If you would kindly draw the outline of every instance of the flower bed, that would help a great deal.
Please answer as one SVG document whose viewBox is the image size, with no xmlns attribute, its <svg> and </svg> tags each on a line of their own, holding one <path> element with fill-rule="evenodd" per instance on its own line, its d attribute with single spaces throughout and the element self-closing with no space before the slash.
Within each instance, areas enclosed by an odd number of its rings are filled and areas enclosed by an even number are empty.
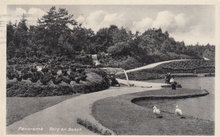
<svg viewBox="0 0 220 137">
<path fill-rule="evenodd" d="M 109 87 L 109 84 L 108 79 L 106 79 L 105 73 L 100 70 L 93 70 L 97 72 L 96 73 L 91 70 L 87 71 L 86 73 L 84 69 L 78 69 L 77 72 L 73 72 L 69 74 L 58 75 L 54 75 L 50 72 L 42 73 L 44 72 L 29 72 L 26 74 L 31 73 L 30 77 L 28 77 L 25 81 L 23 78 L 23 74 L 20 72 L 8 72 L 11 73 L 15 73 L 15 77 L 13 74 L 10 78 L 8 76 L 8 79 L 12 79 L 13 76 L 13 80 L 9 80 L 7 83 L 7 96 L 10 97 L 17 96 L 24 97 L 45 96 L 51 96 L 68 95 L 80 93 L 89 93 L 99 91 L 105 89 Z M 97 74 L 98 72 L 103 74 Z"/>
</svg>

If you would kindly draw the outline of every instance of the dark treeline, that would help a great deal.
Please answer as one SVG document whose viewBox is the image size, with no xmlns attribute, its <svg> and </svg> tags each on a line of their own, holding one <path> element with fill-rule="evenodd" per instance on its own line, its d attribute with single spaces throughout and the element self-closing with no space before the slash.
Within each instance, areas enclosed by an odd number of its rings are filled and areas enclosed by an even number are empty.
<svg viewBox="0 0 220 137">
<path fill-rule="evenodd" d="M 158 61 L 182 58 L 201 58 L 204 56 L 211 59 L 214 59 L 215 50 L 215 46 L 210 44 L 204 45 L 191 45 L 187 46 L 183 41 L 179 42 L 170 37 L 168 31 L 164 32 L 160 29 L 149 29 L 142 33 L 137 32 L 134 34 L 129 30 L 122 27 L 120 28 L 115 25 L 112 25 L 106 28 L 102 28 L 95 33 L 93 30 L 85 28 L 75 20 L 73 15 L 70 15 L 66 9 L 57 9 L 53 6 L 43 17 L 38 20 L 38 25 L 27 26 L 25 16 L 16 24 L 12 24 L 10 21 L 7 25 L 7 56 L 8 60 L 16 58 L 16 59 L 33 58 L 42 58 L 45 56 L 65 56 L 69 58 L 75 58 L 75 56 L 95 54 L 98 54 L 103 65 L 121 67 L 125 68 L 130 68 L 143 65 Z M 126 64 L 132 65 L 129 67 Z"/>
</svg>

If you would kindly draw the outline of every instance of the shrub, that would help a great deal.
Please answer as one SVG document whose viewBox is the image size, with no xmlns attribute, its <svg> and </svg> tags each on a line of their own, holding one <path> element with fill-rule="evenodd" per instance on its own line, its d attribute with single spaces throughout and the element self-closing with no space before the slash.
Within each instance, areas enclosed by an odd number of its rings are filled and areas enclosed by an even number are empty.
<svg viewBox="0 0 220 137">
<path fill-rule="evenodd" d="M 80 78 L 80 80 L 85 81 L 86 81 L 87 76 L 85 75 L 81 75 Z"/>
<path fill-rule="evenodd" d="M 46 73 L 50 70 L 46 67 L 44 67 L 42 70 L 42 72 Z"/>
<path fill-rule="evenodd" d="M 18 77 L 18 75 L 19 75 L 17 71 L 16 71 L 12 68 L 7 68 L 7 77 L 12 80 L 14 78 Z"/>
<path fill-rule="evenodd" d="M 16 77 L 17 79 L 17 81 L 22 81 L 22 76 L 20 75 Z"/>
<path fill-rule="evenodd" d="M 37 70 L 35 67 L 32 67 L 31 69 L 31 73 L 32 71 L 33 73 L 38 71 Z"/>
<path fill-rule="evenodd" d="M 24 80 L 28 80 L 26 79 L 30 78 L 30 71 L 29 73 L 28 69 L 24 69 L 21 73 L 22 73 L 22 77 Z"/>
<path fill-rule="evenodd" d="M 107 77 L 107 73 L 104 71 L 100 69 L 96 68 L 95 69 L 91 69 L 87 71 L 89 72 L 93 72 L 99 75 L 104 78 L 105 77 Z"/>
<path fill-rule="evenodd" d="M 31 80 L 31 82 L 35 83 L 40 79 L 35 78 L 37 77 L 32 77 Z"/>
<path fill-rule="evenodd" d="M 69 77 L 63 76 L 62 79 L 62 81 L 68 84 L 70 84 L 71 80 Z"/>
<path fill-rule="evenodd" d="M 72 81 L 74 81 L 77 75 L 77 73 L 71 71 L 69 77 Z"/>
<path fill-rule="evenodd" d="M 31 78 L 33 74 L 30 72 L 28 72 L 27 75 L 28 78 Z"/>
<path fill-rule="evenodd" d="M 24 97 L 34 97 L 40 94 L 39 89 L 35 88 L 31 87 L 33 88 L 28 88 L 26 92 L 23 94 L 21 95 Z"/>
<path fill-rule="evenodd" d="M 52 78 L 52 74 L 48 72 L 42 76 L 40 80 L 40 82 L 44 85 L 46 85 Z"/>
<path fill-rule="evenodd" d="M 80 78 L 79 77 L 75 77 L 75 81 L 76 83 L 80 83 Z"/>
<path fill-rule="evenodd" d="M 68 69 L 63 69 L 62 72 L 64 76 L 67 76 L 68 75 L 67 70 Z"/>
<path fill-rule="evenodd" d="M 12 73 L 10 71 L 9 73 L 8 71 L 7 76 L 10 80 L 14 79 L 14 77 Z"/>
<path fill-rule="evenodd" d="M 99 134 L 104 135 L 111 135 L 114 134 L 110 131 L 105 129 L 103 129 L 97 126 L 99 125 L 95 124 L 94 124 L 87 120 L 82 120 L 81 118 L 77 118 L 77 123 L 85 127 L 91 131 L 92 131 Z"/>
<path fill-rule="evenodd" d="M 27 74 L 23 74 L 22 77 L 25 81 L 26 80 L 28 79 L 28 74 L 26 73 Z"/>
<path fill-rule="evenodd" d="M 61 86 L 57 89 L 61 92 L 62 95 L 70 95 L 76 92 L 74 91 L 73 91 L 72 87 L 68 86 Z"/>
<path fill-rule="evenodd" d="M 41 71 L 37 71 L 36 74 L 37 75 L 39 79 L 44 76 L 44 73 Z"/>
<path fill-rule="evenodd" d="M 107 50 L 108 53 L 112 55 L 117 56 L 127 54 L 128 51 L 129 53 L 129 45 L 127 43 L 123 42 L 118 42 L 120 43 L 116 43 L 114 46 L 110 46 Z"/>
<path fill-rule="evenodd" d="M 22 70 L 22 67 L 20 65 L 16 65 L 15 68 L 15 70 L 20 71 Z"/>
<path fill-rule="evenodd" d="M 41 74 L 37 72 L 34 72 L 31 76 L 31 80 L 34 84 L 35 83 L 41 78 Z"/>
<path fill-rule="evenodd" d="M 29 69 L 27 68 L 22 68 L 24 69 L 20 72 L 23 74 L 28 73 Z"/>
<path fill-rule="evenodd" d="M 51 96 L 64 95 L 76 93 L 89 93 L 94 92 L 105 89 L 109 87 L 106 76 L 105 77 L 106 73 L 98 69 L 93 71 L 95 71 L 98 73 L 93 73 L 88 71 L 87 69 L 86 73 L 84 68 L 79 70 L 77 71 L 79 72 L 73 72 L 71 71 L 69 75 L 65 76 L 62 75 L 58 76 L 59 75 L 52 76 L 51 72 L 49 70 L 48 72 L 44 74 L 43 72 L 39 71 L 32 72 L 30 68 L 29 72 L 27 68 L 22 68 L 22 75 L 18 75 L 20 74 L 18 72 L 13 70 L 13 68 L 9 68 L 7 71 L 7 76 L 12 78 L 13 77 L 18 78 L 18 81 L 7 85 L 7 96 L 24 96 L 22 97 L 31 96 Z M 22 79 L 20 78 L 26 79 L 30 78 L 30 79 L 33 83 L 29 83 L 25 81 L 21 81 Z M 70 85 L 70 82 L 74 80 L 74 81 L 79 84 Z M 51 79 L 55 85 L 52 85 L 48 84 L 48 83 Z M 37 84 L 32 84 L 37 82 L 39 79 L 42 84 L 41 85 Z M 66 83 L 68 84 L 60 84 L 62 81 Z M 87 82 L 80 82 L 81 80 L 85 80 Z M 93 74 L 91 75 L 88 78 L 88 74 Z M 101 74 L 102 76 L 99 75 Z"/>
<path fill-rule="evenodd" d="M 7 89 L 12 87 L 13 85 L 13 83 L 7 83 L 6 87 Z"/>
<path fill-rule="evenodd" d="M 62 79 L 62 76 L 56 76 L 55 78 L 54 76 L 52 80 L 55 85 L 56 85 L 60 83 L 61 83 Z"/>
<path fill-rule="evenodd" d="M 58 69 L 51 69 L 52 76 L 53 75 L 57 75 L 57 73 Z"/>
<path fill-rule="evenodd" d="M 71 70 L 72 72 L 76 72 L 76 67 L 73 65 L 71 65 Z"/>
</svg>

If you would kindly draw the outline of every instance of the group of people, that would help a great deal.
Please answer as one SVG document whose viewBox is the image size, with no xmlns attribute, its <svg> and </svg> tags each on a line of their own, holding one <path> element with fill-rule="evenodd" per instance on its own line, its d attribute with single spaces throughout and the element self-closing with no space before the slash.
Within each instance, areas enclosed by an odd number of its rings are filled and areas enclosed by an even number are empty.
<svg viewBox="0 0 220 137">
<path fill-rule="evenodd" d="M 171 73 L 167 73 L 165 76 L 165 83 L 170 84 L 171 84 L 172 89 L 175 90 L 176 90 L 177 84 L 178 83 L 174 80 L 174 76 L 171 75 Z M 110 74 L 108 77 L 109 81 L 109 84 L 112 86 L 119 86 L 120 88 L 120 85 L 118 81 L 116 79 L 114 74 Z"/>
<path fill-rule="evenodd" d="M 172 89 L 175 90 L 177 85 L 177 83 L 174 79 L 174 75 L 173 77 L 170 73 L 167 73 L 165 76 L 165 83 L 170 84 L 171 84 Z"/>
</svg>

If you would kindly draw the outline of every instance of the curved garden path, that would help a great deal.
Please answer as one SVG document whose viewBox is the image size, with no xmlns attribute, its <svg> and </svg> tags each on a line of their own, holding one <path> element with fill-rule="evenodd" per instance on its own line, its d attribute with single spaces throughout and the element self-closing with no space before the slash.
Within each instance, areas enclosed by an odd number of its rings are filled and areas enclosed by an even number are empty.
<svg viewBox="0 0 220 137">
<path fill-rule="evenodd" d="M 171 60 L 165 61 L 154 63 L 141 67 L 133 69 L 127 70 L 126 71 L 127 73 L 141 70 L 153 68 L 159 65 L 172 62 L 183 61 L 190 60 L 188 59 L 179 59 L 175 60 Z"/>
<path fill-rule="evenodd" d="M 7 134 L 70 134 L 75 135 L 79 134 L 84 135 L 88 135 L 95 134 L 77 123 L 77 118 L 85 119 L 89 121 L 94 124 L 96 124 L 103 129 L 107 129 L 101 125 L 91 114 L 91 108 L 94 102 L 101 99 L 126 94 L 151 90 L 161 89 L 161 83 L 150 83 L 146 82 L 142 83 L 133 81 L 133 82 L 146 85 L 146 87 L 112 87 L 103 91 L 87 94 L 81 95 L 64 101 L 58 104 L 38 112 L 28 116 L 23 119 L 12 124 L 7 127 Z M 152 68 L 163 63 L 164 62 L 160 62 L 156 63 L 140 68 Z M 44 130 L 38 130 L 35 128 L 41 128 Z M 172 62 L 170 61 L 165 61 L 164 63 Z M 134 70 L 140 70 L 139 68 Z M 172 61 L 177 61 L 176 59 Z"/>
<path fill-rule="evenodd" d="M 76 122 L 77 118 L 86 119 L 90 121 L 90 122 L 98 125 L 104 129 L 106 128 L 104 127 L 103 127 L 95 120 L 91 114 L 91 108 L 93 103 L 98 100 L 108 97 L 112 97 L 120 95 L 132 93 L 136 92 L 140 92 L 148 90 L 152 90 L 152 88 L 130 87 L 112 87 L 108 89 L 103 91 L 87 94 L 75 97 L 72 98 L 64 101 L 58 104 L 43 110 L 28 116 L 21 120 L 12 124 L 7 127 L 7 133 L 10 134 L 72 134 L 77 135 L 75 134 L 87 135 L 94 134 L 94 133 L 88 130 Z M 67 128 L 67 129 L 71 128 L 74 130 L 78 129 L 81 131 L 53 131 L 49 129 L 52 128 Z M 27 131 L 19 130 L 19 128 L 31 128 L 43 128 L 43 131 Z M 159 89 L 155 87 L 154 89 Z"/>
</svg>

